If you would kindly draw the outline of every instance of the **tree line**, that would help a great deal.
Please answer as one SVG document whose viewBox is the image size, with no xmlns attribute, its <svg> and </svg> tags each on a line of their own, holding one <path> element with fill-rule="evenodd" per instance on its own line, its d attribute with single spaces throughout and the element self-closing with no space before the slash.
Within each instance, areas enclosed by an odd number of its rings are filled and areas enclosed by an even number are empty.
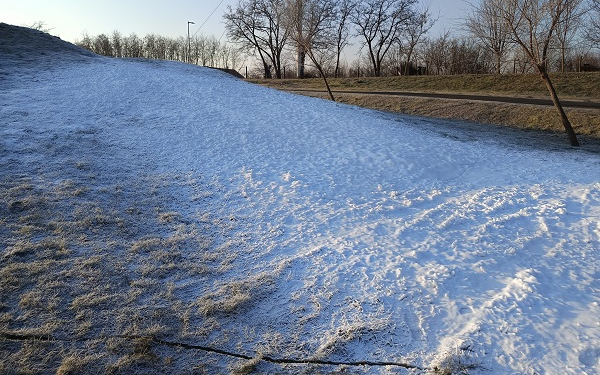
<svg viewBox="0 0 600 375">
<path fill-rule="evenodd" d="M 518 7 L 528 3 L 536 3 L 538 8 L 564 8 L 548 45 L 546 66 L 549 71 L 580 71 L 600 69 L 600 55 L 597 51 L 600 46 L 600 0 L 482 0 L 467 14 L 458 34 L 447 31 L 435 37 L 429 34 L 437 19 L 416 0 L 240 0 L 234 7 L 229 6 L 223 16 L 229 43 L 220 41 L 213 36 L 193 35 L 188 42 L 187 37 L 172 38 L 151 34 L 141 37 L 134 34 L 125 36 L 118 32 L 93 36 L 85 35 L 76 44 L 93 52 L 108 56 L 166 59 L 222 68 L 241 69 L 246 62 L 258 61 L 258 66 L 251 66 L 251 75 L 267 78 L 318 76 L 338 77 L 430 74 L 434 75 L 451 74 L 531 73 L 536 71 L 535 66 L 516 41 L 501 16 L 500 8 L 512 8 L 518 11 Z M 359 55 L 347 56 L 348 47 L 353 44 Z"/>
<path fill-rule="evenodd" d="M 259 63 L 260 75 L 266 78 L 281 78 L 293 66 L 297 78 L 307 75 L 306 57 L 316 74 L 335 77 L 357 75 L 374 76 L 408 74 L 521 73 L 536 72 L 535 66 L 516 40 L 501 15 L 503 9 L 523 15 L 528 11 L 535 11 L 532 17 L 539 18 L 552 9 L 561 9 L 560 16 L 555 23 L 547 50 L 547 68 L 553 71 L 576 71 L 600 69 L 600 56 L 594 48 L 600 47 L 600 0 L 482 0 L 478 5 L 474 5 L 462 24 L 457 26 L 461 32 L 456 34 L 446 32 L 438 36 L 431 36 L 430 32 L 437 19 L 417 0 L 239 0 L 236 6 L 229 6 L 224 16 L 228 38 Z M 359 52 L 349 64 L 340 59 L 349 44 L 355 44 Z M 526 32 L 524 23 L 532 20 L 523 19 L 515 32 Z"/>
<path fill-rule="evenodd" d="M 186 37 L 172 38 L 151 34 L 141 37 L 133 33 L 128 36 L 123 36 L 119 31 L 115 31 L 110 35 L 102 34 L 95 36 L 90 36 L 86 34 L 74 44 L 98 54 L 113 57 L 161 59 L 192 63 L 198 65 L 239 70 L 245 58 L 236 46 L 225 42 L 221 42 L 213 36 L 195 35 L 188 40 Z"/>
</svg>

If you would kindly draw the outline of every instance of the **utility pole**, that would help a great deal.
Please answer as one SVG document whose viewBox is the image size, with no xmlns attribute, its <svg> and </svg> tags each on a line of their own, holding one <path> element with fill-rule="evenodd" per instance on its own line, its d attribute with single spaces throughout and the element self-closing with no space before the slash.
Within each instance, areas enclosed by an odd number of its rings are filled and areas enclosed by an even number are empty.
<svg viewBox="0 0 600 375">
<path fill-rule="evenodd" d="M 189 63 L 191 59 L 190 60 L 191 50 L 190 31 L 190 24 L 195 24 L 194 22 L 190 21 L 187 22 L 188 42 L 188 50 L 186 62 Z"/>
</svg>

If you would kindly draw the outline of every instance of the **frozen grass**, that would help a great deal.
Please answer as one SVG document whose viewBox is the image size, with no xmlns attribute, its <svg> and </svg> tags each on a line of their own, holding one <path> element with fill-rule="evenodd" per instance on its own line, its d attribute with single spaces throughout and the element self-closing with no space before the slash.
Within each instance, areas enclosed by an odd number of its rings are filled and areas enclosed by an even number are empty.
<svg viewBox="0 0 600 375">
<path fill-rule="evenodd" d="M 88 183 L 67 180 L 56 183 L 26 177 L 12 178 L 7 176 L 0 183 L 1 229 L 3 250 L 0 266 L 0 336 L 0 373 L 47 373 L 68 374 L 84 372 L 111 373 L 133 373 L 138 371 L 167 372 L 174 367 L 180 369 L 197 366 L 203 369 L 201 353 L 182 367 L 172 350 L 158 358 L 153 337 L 166 337 L 174 341 L 207 338 L 219 324 L 212 316 L 231 315 L 252 301 L 257 290 L 270 282 L 270 275 L 251 276 L 247 280 L 227 281 L 213 288 L 213 283 L 232 267 L 231 246 L 242 246 L 244 241 L 235 241 L 230 221 L 204 215 L 198 220 L 186 218 L 179 212 L 162 210 L 160 201 L 143 202 L 137 206 L 121 207 L 116 204 L 122 196 L 123 187 L 103 188 L 100 194 Z M 154 193 L 169 188 L 167 180 L 154 176 Z M 187 301 L 185 290 L 193 288 L 196 296 L 199 288 L 206 288 L 195 301 Z M 219 233 L 229 233 L 230 240 L 218 243 Z"/>
<path fill-rule="evenodd" d="M 430 372 L 435 375 L 455 375 L 459 374 L 468 375 L 473 370 L 482 368 L 480 363 L 477 360 L 473 354 L 473 350 L 468 343 L 455 343 L 454 345 L 445 351 L 437 355 L 432 361 Z"/>
</svg>

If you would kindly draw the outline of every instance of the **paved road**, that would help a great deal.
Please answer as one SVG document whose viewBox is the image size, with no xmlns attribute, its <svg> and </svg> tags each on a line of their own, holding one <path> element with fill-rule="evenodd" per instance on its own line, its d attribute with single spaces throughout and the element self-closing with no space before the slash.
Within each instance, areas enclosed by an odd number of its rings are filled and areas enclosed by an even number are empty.
<svg viewBox="0 0 600 375">
<path fill-rule="evenodd" d="M 452 99 L 480 101 L 488 101 L 521 104 L 543 105 L 552 106 L 553 104 L 550 99 L 526 98 L 499 96 L 463 94 L 424 93 L 409 92 L 397 91 L 361 91 L 339 90 L 333 90 L 332 93 L 347 94 L 376 95 L 403 96 L 429 98 Z M 567 107 L 595 109 L 600 109 L 600 102 L 561 100 L 562 106 Z M 285 89 L 283 90 L 294 92 L 314 92 L 323 93 L 327 91 L 323 90 L 297 89 Z"/>
</svg>

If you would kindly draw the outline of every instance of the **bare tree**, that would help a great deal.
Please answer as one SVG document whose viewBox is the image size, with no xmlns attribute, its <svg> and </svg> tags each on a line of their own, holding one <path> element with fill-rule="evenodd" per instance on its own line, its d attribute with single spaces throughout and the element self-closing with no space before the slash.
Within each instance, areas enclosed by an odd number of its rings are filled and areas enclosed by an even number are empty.
<svg viewBox="0 0 600 375">
<path fill-rule="evenodd" d="M 406 69 L 404 64 L 406 63 L 405 58 L 405 52 L 403 47 L 401 43 L 396 43 L 390 50 L 386 57 L 382 63 L 382 74 L 385 75 L 389 74 L 396 75 L 400 75 L 404 73 Z"/>
<path fill-rule="evenodd" d="M 223 55 L 226 56 L 225 60 L 225 64 L 224 68 L 229 68 L 238 71 L 242 67 L 243 61 L 242 55 L 243 55 L 239 49 L 232 45 L 227 45 L 227 44 L 222 47 L 223 51 Z"/>
<path fill-rule="evenodd" d="M 207 43 L 207 38 L 203 35 L 194 35 L 189 42 L 191 45 L 191 59 L 194 64 L 204 66 L 208 65 L 209 61 L 208 62 Z"/>
<path fill-rule="evenodd" d="M 405 75 L 411 74 L 410 73 L 411 60 L 416 47 L 422 40 L 423 36 L 429 32 L 437 20 L 432 18 L 427 8 L 413 14 L 413 19 L 407 24 L 405 41 L 404 44 L 405 46 L 404 51 L 406 55 Z"/>
<path fill-rule="evenodd" d="M 123 57 L 123 52 L 122 37 L 119 31 L 115 30 L 112 35 L 111 40 L 112 47 L 113 51 L 113 56 L 118 57 Z"/>
<path fill-rule="evenodd" d="M 158 35 L 156 39 L 156 44 L 155 44 L 157 52 L 157 58 L 162 59 L 167 59 L 168 53 L 168 45 L 167 38 L 161 35 Z"/>
<path fill-rule="evenodd" d="M 229 39 L 235 43 L 239 43 L 242 49 L 257 52 L 263 64 L 265 78 L 271 78 L 271 67 L 274 68 L 277 78 L 281 78 L 281 56 L 287 40 L 287 32 L 282 23 L 283 19 L 284 0 L 240 0 L 235 9 L 228 7 L 228 11 L 224 14 L 225 24 Z"/>
<path fill-rule="evenodd" d="M 181 47 L 178 40 L 176 39 L 168 39 L 167 42 L 167 59 L 170 60 L 176 60 L 178 61 L 180 58 L 179 50 L 180 52 Z"/>
<path fill-rule="evenodd" d="M 486 48 L 493 52 L 496 60 L 496 67 L 495 65 L 496 74 L 501 74 L 502 68 L 502 61 L 509 47 L 510 38 L 511 32 L 508 27 L 501 14 L 497 11 L 496 6 L 497 0 L 482 0 L 479 6 L 475 8 L 471 14 L 466 19 L 465 25 L 468 31 L 482 42 Z"/>
<path fill-rule="evenodd" d="M 449 32 L 445 32 L 445 33 L 433 39 L 426 40 L 424 51 L 424 57 L 426 65 L 426 69 L 428 73 L 439 75 L 442 74 L 447 73 L 447 62 L 449 61 L 450 49 L 450 36 Z"/>
<path fill-rule="evenodd" d="M 132 33 L 129 37 L 125 39 L 125 48 L 127 51 L 127 57 L 140 58 L 144 57 L 145 53 L 144 40 L 134 33 Z"/>
<path fill-rule="evenodd" d="M 143 45 L 145 52 L 145 57 L 150 59 L 154 59 L 157 58 L 156 53 L 155 45 L 156 41 L 156 38 L 154 34 L 148 34 L 144 37 L 143 41 Z"/>
<path fill-rule="evenodd" d="M 600 0 L 590 0 L 590 5 L 589 22 L 588 29 L 586 33 L 586 36 L 590 41 L 600 47 Z"/>
<path fill-rule="evenodd" d="M 305 9 L 304 0 L 288 0 L 286 4 L 287 23 L 286 28 L 294 35 L 294 39 L 299 40 L 304 39 L 303 32 L 304 34 L 303 26 L 303 20 Z M 297 78 L 305 79 L 305 62 L 306 52 L 302 43 L 296 43 L 296 50 L 297 56 L 296 60 L 297 68 Z"/>
<path fill-rule="evenodd" d="M 381 76 L 381 66 L 382 62 L 392 46 L 397 43 L 400 35 L 406 28 L 414 18 L 414 11 L 413 7 L 417 2 L 417 0 L 366 0 L 359 3 L 352 16 L 352 22 L 357 26 L 357 35 L 363 38 L 362 43 L 363 47 L 367 47 L 369 57 L 371 61 L 376 76 Z"/>
<path fill-rule="evenodd" d="M 557 31 L 556 33 L 559 45 L 561 55 L 561 59 L 560 63 L 561 67 L 561 72 L 565 72 L 566 62 L 566 54 L 569 47 L 579 28 L 582 19 L 585 12 L 582 8 L 582 4 L 583 0 L 571 0 L 566 2 L 565 7 L 563 22 L 559 22 L 557 25 Z"/>
<path fill-rule="evenodd" d="M 349 19 L 356 6 L 356 0 L 341 0 L 337 6 L 337 13 L 336 42 L 336 60 L 334 74 L 335 79 L 339 76 L 341 54 L 343 50 L 349 43 L 350 30 Z"/>
<path fill-rule="evenodd" d="M 94 38 L 93 44 L 94 52 L 101 55 L 113 57 L 113 52 L 110 40 L 106 34 L 100 34 Z"/>
<path fill-rule="evenodd" d="M 548 50 L 558 28 L 561 24 L 568 21 L 568 7 L 571 0 L 489 0 L 493 7 L 501 16 L 508 27 L 514 42 L 520 46 L 536 69 L 548 90 L 555 107 L 559 113 L 563 125 L 568 136 L 569 141 L 572 146 L 579 146 L 579 142 L 559 99 L 548 72 Z"/>
<path fill-rule="evenodd" d="M 336 44 L 335 31 L 336 27 L 335 22 L 336 18 L 335 0 L 288 0 L 286 14 L 288 15 L 287 22 L 288 29 L 290 32 L 290 37 L 299 49 L 306 54 L 319 72 L 324 81 L 331 100 L 335 101 L 327 80 L 326 74 L 323 68 L 322 57 Z"/>
<path fill-rule="evenodd" d="M 76 41 L 75 44 L 80 47 L 88 50 L 94 52 L 93 43 L 93 41 L 91 37 L 85 32 L 84 32 L 81 40 Z"/>
<path fill-rule="evenodd" d="M 475 39 L 461 37 L 463 38 L 453 38 L 449 44 L 449 52 L 448 73 L 456 75 L 459 74 L 481 74 L 490 73 L 494 69 L 489 69 L 488 62 L 493 61 L 487 49 Z"/>
</svg>

